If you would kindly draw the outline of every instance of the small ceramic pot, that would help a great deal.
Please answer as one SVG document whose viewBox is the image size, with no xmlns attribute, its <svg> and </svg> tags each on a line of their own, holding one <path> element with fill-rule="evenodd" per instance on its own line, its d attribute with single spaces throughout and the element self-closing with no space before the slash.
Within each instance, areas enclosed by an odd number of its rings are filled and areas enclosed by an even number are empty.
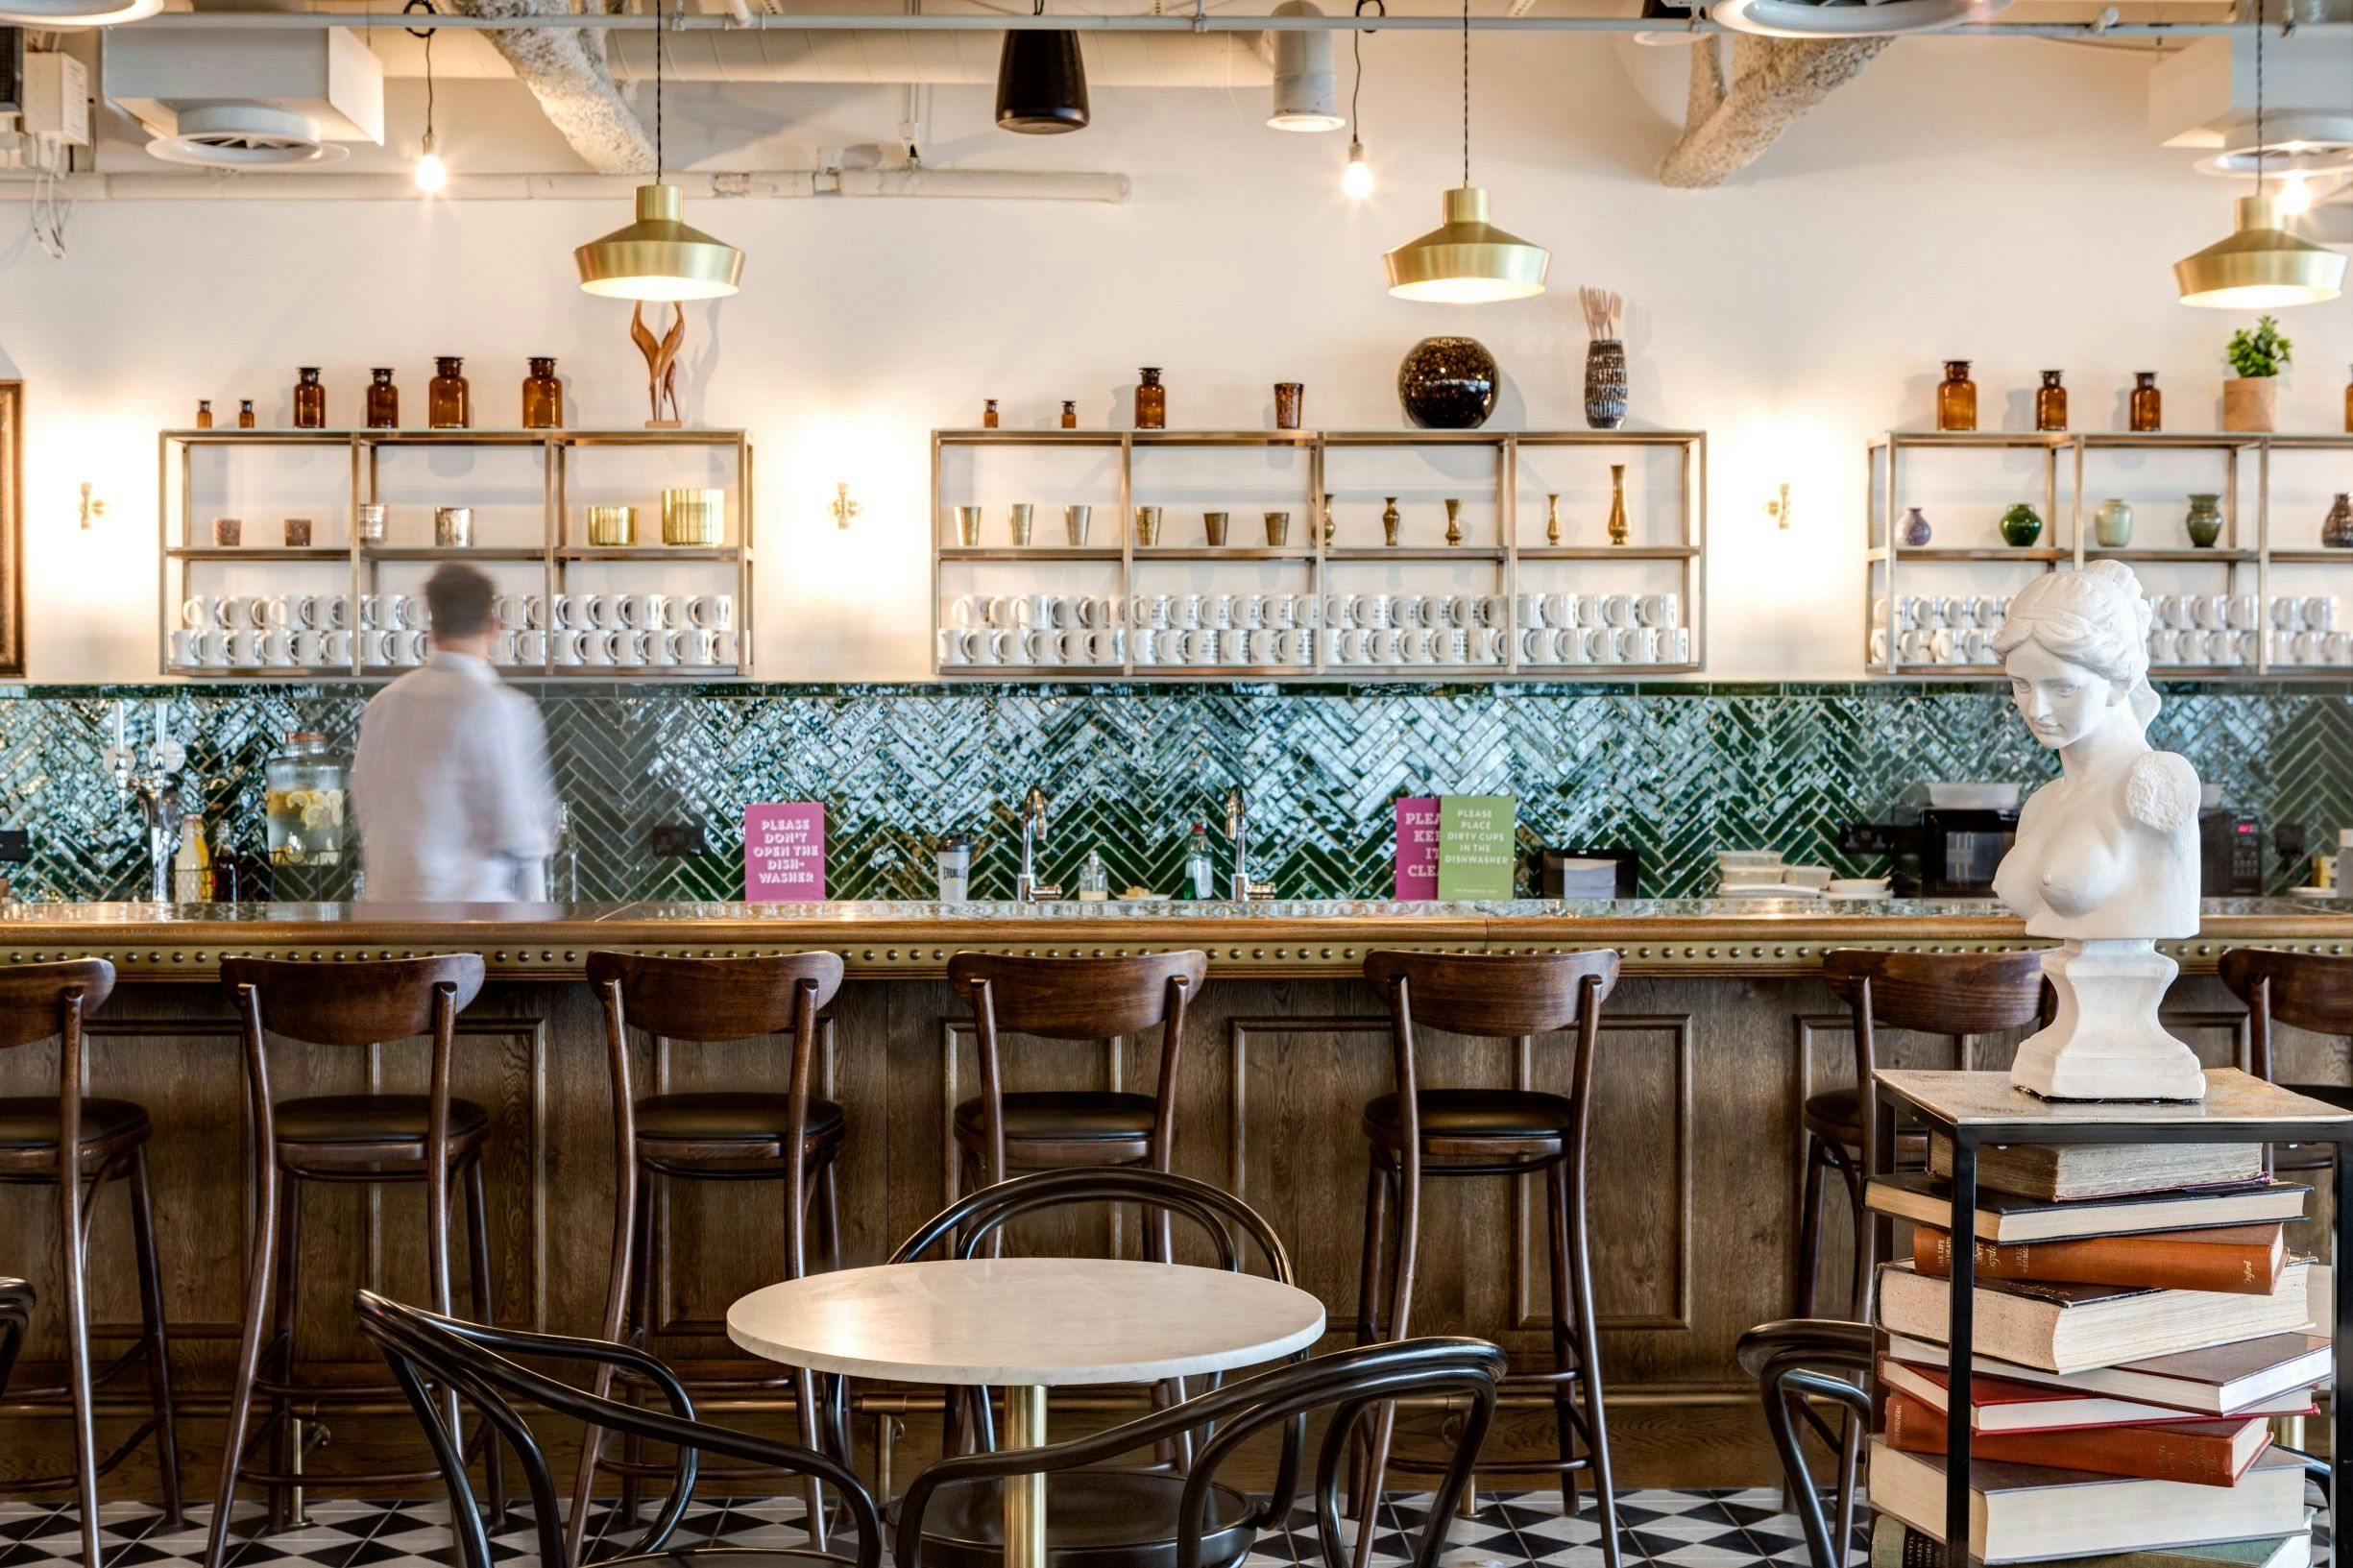
<svg viewBox="0 0 2353 1568">
<path fill-rule="evenodd" d="M 2186 530 L 2193 547 L 2211 548 L 2217 543 L 2223 528 L 2219 493 L 2194 493 L 2189 495 L 2189 509 L 2185 521 Z"/>
<path fill-rule="evenodd" d="M 2098 547 L 2105 549 L 2123 549 L 2128 545 L 2132 536 L 2133 517 L 2130 507 L 2120 498 L 2111 497 L 2101 501 L 2094 513 L 2095 538 Z"/>
<path fill-rule="evenodd" d="M 2235 433 L 2256 433 L 2275 431 L 2277 377 L 2273 376 L 2227 378 L 2223 384 L 2223 430 Z"/>
<path fill-rule="evenodd" d="M 2005 510 L 2000 520 L 2001 531 L 2006 543 L 2013 547 L 2024 548 L 2031 546 L 2040 539 L 2043 529 L 2043 520 L 2033 507 L 2026 503 L 2017 503 Z"/>
<path fill-rule="evenodd" d="M 2353 548 L 2353 495 L 2340 492 L 2335 497 L 2331 508 L 2324 520 L 2321 532 L 2321 544 L 2328 548 Z"/>
<path fill-rule="evenodd" d="M 1928 545 L 1932 536 L 1930 525 L 1919 507 L 1915 506 L 1906 509 L 1899 526 L 1898 537 L 1901 544 L 1908 548 L 1921 548 Z"/>
</svg>

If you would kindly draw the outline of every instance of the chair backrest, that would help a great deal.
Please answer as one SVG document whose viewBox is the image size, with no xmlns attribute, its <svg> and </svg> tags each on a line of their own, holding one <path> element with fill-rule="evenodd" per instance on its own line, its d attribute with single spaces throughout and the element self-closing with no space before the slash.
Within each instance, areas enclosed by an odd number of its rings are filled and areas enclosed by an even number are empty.
<svg viewBox="0 0 2353 1568">
<path fill-rule="evenodd" d="M 1546 1034 L 1580 1025 L 1589 1004 L 1597 1008 L 1616 984 L 1621 961 L 1615 950 L 1605 949 L 1555 953 L 1455 954 L 1376 950 L 1366 956 L 1363 970 L 1370 984 L 1394 1002 L 1399 984 L 1405 988 L 1413 1024 L 1463 1034 L 1511 1038 Z"/>
<path fill-rule="evenodd" d="M 0 1049 L 55 1038 L 61 1032 L 65 1006 L 79 996 L 81 1016 L 86 1019 L 109 999 L 116 973 L 109 960 L 91 958 L 68 961 L 11 966 L 0 974 Z"/>
<path fill-rule="evenodd" d="M 484 961 L 478 954 L 459 953 L 415 957 L 316 962 L 232 957 L 221 960 L 221 982 L 233 995 L 247 985 L 255 990 L 264 1029 L 311 1045 L 369 1045 L 432 1032 L 435 1027 L 435 998 L 445 986 L 451 992 L 451 1014 L 461 1012 L 474 1000 L 484 981 Z"/>
<path fill-rule="evenodd" d="M 380 1349 L 424 1430 L 450 1500 L 452 1528 L 466 1568 L 493 1568 L 489 1540 L 465 1460 L 463 1443 L 438 1390 L 451 1390 L 496 1427 L 524 1469 L 542 1564 L 565 1563 L 563 1512 L 546 1453 L 518 1407 L 537 1406 L 594 1426 L 677 1446 L 677 1484 L 633 1553 L 657 1553 L 674 1531 L 690 1504 L 701 1453 L 713 1453 L 811 1476 L 840 1491 L 859 1538 L 856 1556 L 834 1558 L 862 1568 L 879 1568 L 882 1547 L 881 1518 L 871 1496 L 852 1471 L 824 1455 L 698 1422 L 686 1390 L 668 1367 L 644 1352 L 611 1342 L 493 1328 L 425 1311 L 361 1289 L 355 1302 L 360 1328 Z M 670 1407 L 670 1412 L 596 1396 L 509 1359 L 516 1356 L 613 1366 L 651 1385 Z"/>
<path fill-rule="evenodd" d="M 1870 1396 L 1856 1380 L 1874 1365 L 1873 1329 L 1867 1323 L 1826 1319 L 1793 1319 L 1760 1325 L 1742 1335 L 1735 1351 L 1741 1369 L 1757 1381 L 1765 1415 L 1805 1535 L 1813 1568 L 1846 1568 L 1848 1553 L 1833 1550 L 1817 1486 L 1803 1450 L 1803 1420 L 1841 1458 L 1836 1493 L 1838 1532 L 1847 1534 L 1854 1515 L 1856 1472 L 1848 1456 L 1872 1418 Z M 1817 1399 L 1843 1407 L 1845 1430 L 1833 1430 L 1815 1407 Z"/>
<path fill-rule="evenodd" d="M 1139 1167 L 1050 1170 L 1020 1176 L 969 1193 L 918 1227 L 891 1253 L 888 1263 L 909 1263 L 936 1247 L 954 1256 L 976 1257 L 994 1234 L 1016 1217 L 1055 1209 L 1087 1206 L 1135 1206 L 1190 1220 L 1216 1250 L 1221 1267 L 1240 1273 L 1247 1262 L 1236 1234 L 1251 1242 L 1269 1276 L 1285 1284 L 1296 1284 L 1292 1262 L 1281 1239 L 1268 1220 L 1242 1199 L 1216 1186 L 1178 1174 Z"/>
<path fill-rule="evenodd" d="M 1104 1040 L 1158 1026 L 1180 1010 L 1177 987 L 1198 998 L 1206 974 L 1206 953 L 1191 951 L 1109 957 L 1052 957 L 959 953 L 950 957 L 948 978 L 958 997 L 978 1013 L 982 1010 L 983 992 L 997 1030 L 1067 1040 Z"/>
<path fill-rule="evenodd" d="M 11 1278 L 0 1278 L 0 1395 L 5 1395 L 12 1368 L 27 1332 L 36 1297 L 33 1287 L 25 1281 Z"/>
<path fill-rule="evenodd" d="M 2032 1024 L 2044 1015 L 2043 950 L 1947 953 L 1893 952 L 1864 949 L 1833 949 L 1823 954 L 1823 975 L 1834 993 L 1854 1009 L 1867 994 L 1870 1021 L 1877 1025 L 1954 1036 L 2001 1031 Z"/>
<path fill-rule="evenodd" d="M 2306 954 L 2240 947 L 2224 952 L 2218 965 L 2222 981 L 2250 1010 L 2250 1072 L 2269 1081 L 2273 1075 L 2269 1025 L 2275 1021 L 2309 1031 L 2337 1036 L 2353 1035 L 2353 956 Z"/>
<path fill-rule="evenodd" d="M 1412 1556 L 1414 1568 L 1434 1568 L 1491 1424 L 1507 1359 L 1495 1345 L 1478 1339 L 1431 1338 L 1397 1340 L 1289 1363 L 1090 1436 L 1044 1447 L 947 1458 L 920 1473 L 902 1501 L 893 1552 L 896 1568 L 919 1568 L 926 1509 L 940 1485 L 1045 1470 L 1048 1474 L 1093 1466 L 1190 1433 L 1206 1432 L 1177 1502 L 1176 1568 L 1200 1568 L 1209 1491 L 1223 1463 L 1243 1444 L 1277 1423 L 1298 1432 L 1315 1411 L 1331 1411 L 1314 1479 L 1320 1543 L 1326 1568 L 1345 1568 L 1350 1555 L 1340 1518 L 1342 1474 L 1351 1440 L 1366 1414 L 1390 1400 L 1468 1400 L 1460 1420 L 1443 1423 L 1446 1466 Z M 1287 1519 L 1299 1478 L 1297 1455 L 1288 1443 L 1269 1495 L 1249 1522 L 1261 1531 Z"/>
<path fill-rule="evenodd" d="M 831 1003 L 842 981 L 844 965 L 839 955 L 826 952 L 744 957 L 667 957 L 596 951 L 587 954 L 587 977 L 601 993 L 618 982 L 627 1022 L 654 1035 L 687 1041 L 735 1041 L 794 1029 L 803 985 L 813 987 L 813 1012 Z"/>
</svg>

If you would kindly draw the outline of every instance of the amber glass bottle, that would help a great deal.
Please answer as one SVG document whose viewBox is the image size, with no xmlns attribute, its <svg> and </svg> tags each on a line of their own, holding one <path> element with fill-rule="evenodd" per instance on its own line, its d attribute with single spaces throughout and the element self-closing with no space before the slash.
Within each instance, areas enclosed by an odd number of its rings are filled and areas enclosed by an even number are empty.
<svg viewBox="0 0 2353 1568">
<path fill-rule="evenodd" d="M 2061 383 L 2062 371 L 2047 370 L 2041 373 L 2041 384 L 2035 395 L 2034 406 L 2037 431 L 2064 431 L 2068 426 L 2068 395 Z"/>
<path fill-rule="evenodd" d="M 213 413 L 210 399 L 200 399 L 196 413 L 195 429 L 207 430 L 213 428 Z"/>
<path fill-rule="evenodd" d="M 320 383 L 320 369 L 313 367 L 303 367 L 298 370 L 298 382 L 293 391 L 293 423 L 296 428 L 324 428 L 326 424 L 326 403 L 325 389 Z"/>
<path fill-rule="evenodd" d="M 399 423 L 399 394 L 392 378 L 394 374 L 392 368 L 374 368 L 371 372 L 371 383 L 366 392 L 366 423 L 369 428 L 397 428 Z"/>
<path fill-rule="evenodd" d="M 1954 359 L 1944 362 L 1945 377 L 1936 390 L 1936 428 L 1940 431 L 1974 431 L 1977 427 L 1977 388 L 1970 376 L 1970 361 Z"/>
<path fill-rule="evenodd" d="M 2353 433 L 2353 381 L 2349 381 L 2345 394 L 2345 428 L 2348 433 Z"/>
<path fill-rule="evenodd" d="M 560 428 L 563 423 L 563 388 L 555 374 L 555 359 L 551 356 L 533 356 L 528 360 L 530 372 L 522 388 L 522 422 L 524 428 Z"/>
<path fill-rule="evenodd" d="M 256 427 L 256 419 L 253 399 L 242 399 L 239 405 L 238 427 L 248 429 Z"/>
<path fill-rule="evenodd" d="M 1075 400 L 1064 400 L 1061 405 L 1060 427 L 1066 429 L 1074 429 L 1078 427 L 1078 420 Z"/>
<path fill-rule="evenodd" d="M 984 401 L 982 417 L 982 427 L 989 429 L 999 428 L 1000 419 L 998 399 L 989 398 Z"/>
<path fill-rule="evenodd" d="M 1140 379 L 1134 400 L 1135 427 L 1139 429 L 1160 429 L 1166 426 L 1166 390 L 1161 381 L 1161 370 L 1148 367 L 1139 371 Z"/>
<path fill-rule="evenodd" d="M 2162 396 L 2155 383 L 2157 372 L 2135 372 L 2135 384 L 2129 396 L 2129 425 L 2132 432 L 2158 432 L 2162 430 Z"/>
<path fill-rule="evenodd" d="M 428 425 L 432 428 L 467 428 L 471 426 L 470 387 L 462 373 L 462 358 L 458 356 L 436 356 L 436 374 L 428 385 Z"/>
</svg>

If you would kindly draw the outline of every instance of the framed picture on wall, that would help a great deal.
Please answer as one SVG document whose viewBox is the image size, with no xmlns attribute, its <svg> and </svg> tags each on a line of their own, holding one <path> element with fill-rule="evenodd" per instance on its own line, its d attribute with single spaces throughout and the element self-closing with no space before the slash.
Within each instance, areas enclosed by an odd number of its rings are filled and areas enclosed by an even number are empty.
<svg viewBox="0 0 2353 1568">
<path fill-rule="evenodd" d="M 0 380 L 0 678 L 21 678 L 25 672 L 25 651 L 23 589 L 23 480 L 22 475 L 24 384 L 20 380 Z"/>
</svg>

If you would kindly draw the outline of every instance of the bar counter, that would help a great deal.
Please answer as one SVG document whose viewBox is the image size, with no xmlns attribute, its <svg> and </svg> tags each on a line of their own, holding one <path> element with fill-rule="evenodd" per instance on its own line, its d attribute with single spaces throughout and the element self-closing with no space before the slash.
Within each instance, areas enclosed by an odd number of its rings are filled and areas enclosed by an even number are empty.
<svg viewBox="0 0 2353 1568">
<path fill-rule="evenodd" d="M 1094 954 L 1198 945 L 1210 953 L 1210 977 L 1186 1031 L 1176 1140 L 1177 1169 L 1241 1193 L 1290 1241 L 1300 1283 L 1328 1304 L 1334 1345 L 1353 1337 L 1367 1165 L 1360 1106 L 1389 1087 L 1388 1018 L 1359 976 L 1365 953 L 1382 947 L 1503 952 L 1616 946 L 1627 971 L 1603 1019 L 1589 1198 L 1613 1442 L 1620 1484 L 1723 1484 L 1775 1474 L 1732 1349 L 1743 1329 L 1791 1313 L 1807 1096 L 1853 1081 L 1852 1027 L 1817 974 L 1822 952 L 1844 944 L 1952 950 L 2030 945 L 2018 921 L 1990 904 L 1663 901 L 1587 904 L 1271 903 L 634 905 L 520 906 L 25 905 L 0 909 L 0 964 L 99 955 L 117 964 L 118 991 L 91 1024 L 90 1091 L 147 1106 L 175 1365 L 193 1421 L 191 1463 L 206 1465 L 236 1330 L 250 1223 L 242 1055 L 216 968 L 228 954 L 341 958 L 459 950 L 483 953 L 494 979 L 461 1020 L 454 1090 L 490 1110 L 490 1240 L 499 1321 L 587 1334 L 599 1323 L 612 1219 L 612 1101 L 597 1002 L 578 977 L 592 949 L 722 955 L 827 948 L 844 954 L 851 977 L 827 1015 L 821 1091 L 844 1106 L 849 1127 L 840 1168 L 845 1263 L 875 1263 L 951 1194 L 951 1111 L 977 1083 L 970 1019 L 939 977 L 958 949 Z M 1482 1333 L 1532 1364 L 1549 1357 L 1541 1194 L 1502 1182 L 1434 1187 L 1425 1209 L 1416 1330 Z M 730 1182 L 671 1193 L 657 1261 L 665 1353 L 691 1363 L 729 1355 L 718 1324 L 731 1299 L 782 1275 L 771 1186 Z M 372 1356 L 349 1326 L 353 1281 L 424 1300 L 421 1192 L 306 1194 L 301 1350 L 370 1376 Z M 2234 944 L 2353 953 L 2353 906 L 2283 900 L 2210 904 L 2199 937 L 2167 946 L 2185 970 L 2167 1005 L 2170 1026 L 2217 1066 L 2241 1050 L 2244 1012 L 2212 976 L 2217 957 Z M 423 1090 L 421 1043 L 272 1049 L 278 1096 Z M 641 1053 L 640 1093 L 783 1088 L 776 1044 L 660 1042 Z M 1156 1041 L 1092 1047 L 1016 1039 L 1007 1042 L 1009 1088 L 1149 1087 Z M 1426 1041 L 1425 1083 L 1564 1087 L 1565 1042 Z M 0 1186 L 0 1265 L 24 1260 L 46 1300 L 55 1289 L 54 1194 Z M 109 1196 L 92 1257 L 102 1349 L 136 1320 L 133 1275 Z M 1882 1036 L 1882 1061 L 1904 1067 L 2001 1066 L 2012 1043 Z M 0 1419 L 0 1474 L 57 1460 L 65 1426 Z M 2282 1032 L 2282 1076 L 2341 1082 L 2347 1069 L 2338 1043 Z M 54 1049 L 0 1052 L 0 1094 L 55 1094 Z M 1540 1454 L 1552 1443 L 1548 1411 L 1511 1410 L 1490 1452 Z M 1822 1300 L 1844 1297 L 1848 1227 L 1833 1191 Z M 1122 1237 L 1072 1232 L 1053 1244 L 1133 1246 L 1132 1219 Z"/>
</svg>

